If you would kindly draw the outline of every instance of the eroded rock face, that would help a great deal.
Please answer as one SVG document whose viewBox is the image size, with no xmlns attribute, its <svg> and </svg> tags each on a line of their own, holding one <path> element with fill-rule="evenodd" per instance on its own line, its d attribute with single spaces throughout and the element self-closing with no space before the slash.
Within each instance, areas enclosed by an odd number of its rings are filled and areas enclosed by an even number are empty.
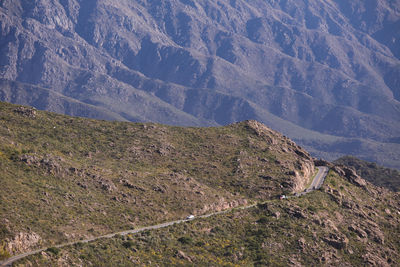
<svg viewBox="0 0 400 267">
<path fill-rule="evenodd" d="M 365 187 L 366 185 L 366 181 L 359 176 L 353 168 L 346 167 L 348 168 L 343 168 L 343 169 L 345 173 L 345 177 L 352 183 L 360 187 Z"/>
<path fill-rule="evenodd" d="M 284 187 L 291 192 L 296 192 L 304 190 L 315 170 L 315 166 L 314 161 L 310 154 L 304 149 L 288 138 L 279 133 L 272 130 L 265 125 L 254 120 L 244 121 L 247 128 L 251 129 L 256 135 L 260 137 L 269 145 L 268 149 L 275 150 L 281 150 L 285 153 L 298 159 L 295 163 L 283 162 L 276 162 L 288 170 L 284 173 L 291 177 L 284 182 Z"/>
<path fill-rule="evenodd" d="M 226 201 L 224 198 L 220 198 L 218 201 L 218 202 L 206 205 L 200 210 L 196 211 L 195 214 L 204 214 L 211 211 L 215 211 L 216 212 L 224 210 L 241 206 L 244 206 L 248 204 L 248 202 L 246 199 L 242 199 L 230 201 Z"/>
<path fill-rule="evenodd" d="M 16 254 L 31 250 L 33 248 L 40 244 L 41 238 L 39 235 L 33 232 L 29 233 L 19 232 L 11 239 L 6 239 L 6 248 L 10 253 L 11 254 Z"/>
<path fill-rule="evenodd" d="M 334 166 L 333 169 L 336 172 L 340 175 L 344 177 L 350 182 L 355 185 L 360 187 L 364 187 L 365 188 L 367 184 L 367 182 L 359 176 L 356 172 L 354 168 L 341 165 L 339 166 Z"/>
<path fill-rule="evenodd" d="M 309 180 L 312 176 L 315 170 L 315 168 L 313 162 L 308 160 L 301 160 L 300 162 L 300 166 L 299 171 L 295 171 L 295 178 L 293 187 L 293 191 L 296 192 L 304 190 Z"/>
<path fill-rule="evenodd" d="M 275 138 L 271 138 L 271 135 L 273 135 L 277 134 L 265 125 L 257 121 L 253 120 L 250 120 L 245 122 L 248 128 L 252 129 L 258 137 L 259 136 L 266 138 L 267 143 L 272 144 L 272 145 L 277 144 L 277 140 Z"/>
</svg>

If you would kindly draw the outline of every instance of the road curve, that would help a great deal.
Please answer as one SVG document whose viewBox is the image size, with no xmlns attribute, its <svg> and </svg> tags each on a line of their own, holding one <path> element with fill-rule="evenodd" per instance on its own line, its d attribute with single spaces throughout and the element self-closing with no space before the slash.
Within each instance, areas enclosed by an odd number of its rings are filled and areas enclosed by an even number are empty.
<svg viewBox="0 0 400 267">
<path fill-rule="evenodd" d="M 319 170 L 311 184 L 308 190 L 315 190 L 321 188 L 321 187 L 328 172 L 329 168 L 324 166 L 318 167 L 319 169 Z"/>
<path fill-rule="evenodd" d="M 304 195 L 320 188 L 321 188 L 322 185 L 328 173 L 329 169 L 328 167 L 323 166 L 319 166 L 318 168 L 318 172 L 315 176 L 310 186 L 302 192 L 301 193 L 297 193 L 296 192 L 295 197 L 298 197 Z"/>
<path fill-rule="evenodd" d="M 110 238 L 114 237 L 118 235 L 124 235 L 137 233 L 142 232 L 147 230 L 158 229 L 166 227 L 188 221 L 198 218 L 205 218 L 220 214 L 226 213 L 234 209 L 248 209 L 253 207 L 258 204 L 251 204 L 251 205 L 239 207 L 228 209 L 221 211 L 203 215 L 198 216 L 192 219 L 187 219 L 177 220 L 151 226 L 148 226 L 135 229 L 118 232 L 91 238 L 82 240 L 65 243 L 53 246 L 53 247 L 60 248 L 79 243 L 86 243 L 98 240 L 104 238 Z M 329 168 L 328 167 L 320 166 L 317 174 L 314 178 L 309 188 L 304 191 L 305 192 L 295 194 L 297 197 L 308 193 L 321 187 L 328 172 Z M 25 257 L 39 253 L 48 249 L 47 247 L 40 249 L 24 253 L 11 257 L 1 262 L 0 263 L 0 267 L 11 266 L 12 263 Z"/>
</svg>

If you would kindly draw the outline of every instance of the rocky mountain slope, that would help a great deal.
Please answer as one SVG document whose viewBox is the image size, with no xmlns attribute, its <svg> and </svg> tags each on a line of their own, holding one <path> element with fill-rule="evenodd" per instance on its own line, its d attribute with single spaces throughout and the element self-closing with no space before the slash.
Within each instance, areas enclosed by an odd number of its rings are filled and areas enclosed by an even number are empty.
<svg viewBox="0 0 400 267">
<path fill-rule="evenodd" d="M 314 162 L 308 153 L 286 137 L 255 121 L 249 121 L 216 128 L 184 128 L 153 124 L 101 121 L 63 116 L 0 102 L 0 175 L 1 179 L 0 198 L 0 257 L 26 251 L 31 249 L 138 227 L 183 218 L 190 214 L 205 214 L 251 203 L 275 198 L 279 195 L 303 190 L 314 174 Z"/>
<path fill-rule="evenodd" d="M 307 266 L 317 264 L 349 266 L 360 265 L 397 266 L 400 261 L 399 231 L 400 215 L 400 195 L 383 188 L 376 187 L 362 179 L 354 169 L 313 159 L 306 151 L 284 136 L 255 121 L 246 121 L 223 127 L 187 128 L 148 123 L 113 122 L 70 117 L 0 102 L 0 175 L 2 184 L 0 191 L 0 259 L 38 248 L 51 247 L 45 251 L 14 262 L 16 266 L 85 266 L 210 265 L 219 266 L 280 265 Z M 189 214 L 200 215 L 231 208 L 230 212 L 141 233 L 67 246 L 60 249 L 52 246 L 63 243 L 184 218 Z M 317 165 L 330 165 L 331 170 L 322 188 L 300 197 L 278 200 L 277 196 L 283 194 L 291 196 L 309 186 Z M 259 205 L 246 209 L 231 209 L 252 203 Z"/>
<path fill-rule="evenodd" d="M 5 0 L 0 3 L 0 100 L 30 105 L 67 114 L 119 120 L 159 122 L 178 125 L 223 125 L 247 119 L 256 119 L 289 136 L 308 148 L 314 154 L 330 159 L 346 154 L 351 154 L 392 167 L 400 168 L 400 80 L 399 1 L 380 0 L 362 1 L 271 0 L 267 1 L 224 0 L 212 1 L 196 0 L 148 1 L 74 0 Z"/>
<path fill-rule="evenodd" d="M 228 213 L 191 221 L 161 229 L 107 239 L 103 239 L 87 244 L 81 243 L 60 249 L 52 248 L 37 255 L 31 256 L 15 263 L 32 266 L 60 266 L 105 265 L 142 266 L 154 265 L 159 266 L 312 266 L 316 265 L 327 266 L 398 266 L 400 261 L 399 227 L 400 219 L 400 194 L 376 187 L 362 179 L 350 169 L 334 166 L 321 189 L 301 197 L 284 200 L 270 200 L 246 210 L 234 210 Z"/>
<path fill-rule="evenodd" d="M 364 161 L 354 157 L 350 156 L 346 156 L 335 160 L 335 164 L 339 164 L 349 166 L 354 168 L 360 176 L 372 183 L 378 186 L 382 186 L 387 188 L 393 191 L 398 192 L 400 191 L 400 173 L 398 170 L 386 168 L 378 165 L 375 163 Z"/>
</svg>

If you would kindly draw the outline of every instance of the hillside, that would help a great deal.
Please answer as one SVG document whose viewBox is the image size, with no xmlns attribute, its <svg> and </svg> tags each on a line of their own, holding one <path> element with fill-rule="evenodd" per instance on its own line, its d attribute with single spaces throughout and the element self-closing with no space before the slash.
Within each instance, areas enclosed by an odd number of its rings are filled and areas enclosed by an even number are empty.
<svg viewBox="0 0 400 267">
<path fill-rule="evenodd" d="M 331 171 L 322 189 L 298 198 L 293 198 L 286 200 L 270 200 L 246 210 L 234 210 L 228 213 L 191 221 L 161 229 L 157 229 L 108 239 L 102 239 L 88 244 L 82 243 L 60 249 L 53 248 L 39 254 L 21 260 L 15 264 L 35 266 L 150 266 L 316 266 L 398 266 L 400 262 L 399 226 L 400 220 L 400 195 L 372 185 L 354 176 L 345 177 Z M 336 172 L 342 173 L 341 168 L 335 167 Z"/>
<path fill-rule="evenodd" d="M 20 253 L 35 248 L 57 244 L 177 219 L 192 214 L 198 215 L 275 198 L 279 195 L 303 190 L 314 174 L 314 163 L 309 154 L 286 137 L 255 121 L 247 121 L 223 127 L 205 128 L 186 128 L 147 123 L 112 122 L 70 117 L 0 102 L 0 175 L 2 185 L 0 189 L 0 247 L 3 255 Z"/>
<path fill-rule="evenodd" d="M 223 127 L 198 128 L 190 127 L 177 127 L 148 123 L 111 122 L 65 116 L 0 102 L 0 176 L 3 184 L 0 190 L 0 259 L 35 249 L 51 247 L 47 250 L 15 262 L 14 266 L 138 266 L 205 265 L 224 266 L 277 265 L 308 266 L 314 264 L 350 266 L 360 265 L 397 266 L 400 261 L 400 245 L 398 241 L 400 218 L 400 194 L 373 185 L 359 177 L 353 169 L 312 159 L 308 153 L 286 137 L 255 121 L 247 121 Z M 186 218 L 190 214 L 197 216 L 222 210 L 229 212 L 157 229 L 84 243 L 79 240 Z M 308 187 L 315 172 L 315 165 L 330 165 L 331 169 L 322 188 L 299 197 L 293 195 Z M 57 249 L 56 245 L 73 241 L 78 243 Z M 291 195 L 290 199 L 278 200 L 277 195 Z"/>
<path fill-rule="evenodd" d="M 400 79 L 400 37 L 397 30 L 400 22 L 400 0 L 347 1 L 287 0 L 268 1 L 222 0 L 215 1 L 195 0 L 148 1 L 132 0 L 37 0 L 33 1 L 5 0 L 0 2 L 0 100 L 27 105 L 60 113 L 96 118 L 142 122 L 146 121 L 174 125 L 197 126 L 217 126 L 252 119 L 262 122 L 290 137 L 316 155 L 330 160 L 349 154 L 390 167 L 400 168 Z"/>
<path fill-rule="evenodd" d="M 359 175 L 370 182 L 378 186 L 382 186 L 387 188 L 393 191 L 398 192 L 400 191 L 400 173 L 398 170 L 386 168 L 378 165 L 375 163 L 364 161 L 351 156 L 347 156 L 338 159 L 333 162 L 336 164 L 340 164 L 352 167 L 356 170 Z"/>
</svg>

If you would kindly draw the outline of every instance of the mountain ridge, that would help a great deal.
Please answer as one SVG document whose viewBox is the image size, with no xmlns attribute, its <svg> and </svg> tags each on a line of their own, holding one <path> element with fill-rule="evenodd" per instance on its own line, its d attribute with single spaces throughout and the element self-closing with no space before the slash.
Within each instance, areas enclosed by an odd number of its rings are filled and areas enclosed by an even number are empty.
<svg viewBox="0 0 400 267">
<path fill-rule="evenodd" d="M 399 20 L 400 1 L 355 1 L 350 4 L 341 0 L 331 2 L 309 1 L 221 1 L 214 3 L 203 1 L 123 1 L 116 3 L 107 0 L 91 1 L 36 1 L 31 4 L 9 0 L 1 2 L 1 79 L 28 83 L 55 91 L 84 103 L 96 105 L 131 121 L 149 121 L 179 125 L 223 125 L 247 119 L 255 119 L 269 124 L 267 113 L 296 125 L 284 133 L 304 145 L 311 145 L 316 156 L 327 156 L 331 152 L 341 155 L 351 154 L 389 166 L 398 168 L 397 160 L 400 156 L 395 149 L 385 151 L 394 154 L 396 160 L 382 154 L 379 159 L 370 155 L 381 152 L 374 147 L 374 152 L 358 154 L 357 150 L 324 149 L 324 144 L 317 141 L 309 142 L 305 136 L 296 137 L 297 127 L 320 133 L 349 139 L 345 143 L 361 137 L 364 146 L 369 146 L 367 142 L 392 143 L 397 148 L 400 134 L 400 86 L 398 78 L 400 74 L 399 36 L 392 28 Z M 279 131 L 289 128 L 283 122 L 273 127 Z"/>
<path fill-rule="evenodd" d="M 188 128 L 148 123 L 112 122 L 67 116 L 0 102 L 0 175 L 2 179 L 0 199 L 3 204 L 0 210 L 0 255 L 4 246 L 10 255 L 42 247 L 129 229 L 140 226 L 160 223 L 193 214 L 200 215 L 274 198 L 279 195 L 303 190 L 314 172 L 314 162 L 309 153 L 286 137 L 255 121 L 247 121 L 223 127 L 195 128 Z"/>
<path fill-rule="evenodd" d="M 18 260 L 14 265 L 50 266 L 58 265 L 121 265 L 128 266 L 161 265 L 248 265 L 288 264 L 295 265 L 325 264 L 330 265 L 363 265 L 395 266 L 400 260 L 400 247 L 396 238 L 400 219 L 399 194 L 365 181 L 352 168 L 315 159 L 305 150 L 287 137 L 254 120 L 250 120 L 221 127 L 180 127 L 149 123 L 139 123 L 97 120 L 63 115 L 42 111 L 29 107 L 0 102 L 0 175 L 2 182 L 0 189 L 0 254 L 0 260 L 48 246 L 45 251 Z M 321 188 L 303 195 L 304 189 L 311 188 L 316 166 L 328 166 L 330 170 Z M 191 214 L 192 219 L 156 230 L 150 226 L 183 220 Z M 119 232 L 128 233 L 124 236 L 111 234 Z M 382 178 L 392 173 L 381 172 Z M 135 229 L 146 229 L 135 234 Z M 57 246 L 72 242 L 70 246 Z M 83 241 L 97 239 L 87 243 Z"/>
</svg>

